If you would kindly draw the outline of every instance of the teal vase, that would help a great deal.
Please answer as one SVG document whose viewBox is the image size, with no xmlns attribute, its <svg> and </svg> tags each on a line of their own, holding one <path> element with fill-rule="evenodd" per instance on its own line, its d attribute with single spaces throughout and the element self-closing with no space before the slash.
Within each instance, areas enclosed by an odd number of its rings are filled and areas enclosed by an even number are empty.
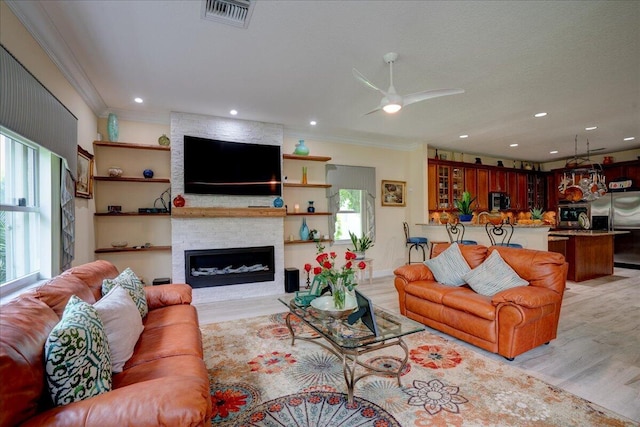
<svg viewBox="0 0 640 427">
<path fill-rule="evenodd" d="M 300 239 L 304 241 L 309 240 L 309 237 L 310 231 L 308 227 L 306 222 L 306 218 L 303 218 L 302 223 L 300 230 Z"/>
<path fill-rule="evenodd" d="M 309 148 L 305 145 L 304 140 L 299 140 L 299 142 L 295 147 L 294 154 L 297 155 L 305 156 L 309 155 Z"/>
<path fill-rule="evenodd" d="M 107 128 L 109 141 L 113 142 L 117 142 L 119 136 L 118 117 L 113 113 L 109 113 L 107 121 Z"/>
</svg>

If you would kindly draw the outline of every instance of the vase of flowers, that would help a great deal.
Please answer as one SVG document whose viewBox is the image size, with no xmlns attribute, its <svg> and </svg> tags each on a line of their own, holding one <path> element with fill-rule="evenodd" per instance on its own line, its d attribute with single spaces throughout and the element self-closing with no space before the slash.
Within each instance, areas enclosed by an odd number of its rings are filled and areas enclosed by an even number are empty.
<svg viewBox="0 0 640 427">
<path fill-rule="evenodd" d="M 355 253 L 350 251 L 346 251 L 344 256 L 345 262 L 341 267 L 336 267 L 335 263 L 337 256 L 336 252 L 320 252 L 316 257 L 316 261 L 319 265 L 313 268 L 313 272 L 315 276 L 319 277 L 325 287 L 329 286 L 333 300 L 333 305 L 336 309 L 340 310 L 345 308 L 346 295 L 352 292 L 357 284 L 355 278 L 356 268 L 360 270 L 366 269 L 366 264 L 362 261 L 354 265 L 354 261 L 356 257 Z"/>
</svg>

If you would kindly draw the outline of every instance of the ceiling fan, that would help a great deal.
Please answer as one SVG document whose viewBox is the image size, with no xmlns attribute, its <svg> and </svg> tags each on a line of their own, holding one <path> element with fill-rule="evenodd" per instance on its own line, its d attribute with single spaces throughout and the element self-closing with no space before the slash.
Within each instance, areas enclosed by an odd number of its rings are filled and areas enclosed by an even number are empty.
<svg viewBox="0 0 640 427">
<path fill-rule="evenodd" d="M 398 59 L 398 54 L 392 52 L 384 55 L 383 59 L 390 67 L 390 85 L 387 91 L 382 90 L 369 81 L 364 75 L 354 68 L 352 70 L 354 77 L 365 85 L 383 94 L 383 97 L 378 107 L 364 114 L 366 115 L 373 113 L 381 109 L 390 114 L 395 113 L 405 106 L 418 102 L 438 97 L 464 93 L 464 89 L 444 89 L 428 90 L 402 96 L 397 93 L 393 83 L 393 63 Z"/>
</svg>

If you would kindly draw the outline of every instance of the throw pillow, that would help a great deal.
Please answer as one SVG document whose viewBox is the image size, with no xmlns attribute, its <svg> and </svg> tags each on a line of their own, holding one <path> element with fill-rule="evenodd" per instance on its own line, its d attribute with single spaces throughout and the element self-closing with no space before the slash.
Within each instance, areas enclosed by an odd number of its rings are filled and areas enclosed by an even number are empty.
<svg viewBox="0 0 640 427">
<path fill-rule="evenodd" d="M 109 346 L 103 323 L 94 307 L 73 295 L 68 301 L 60 321 L 53 329 L 49 335 L 45 344 L 45 369 L 47 382 L 53 403 L 58 406 L 80 401 L 111 390 L 112 381 L 111 363 Z"/>
<path fill-rule="evenodd" d="M 139 312 L 127 291 L 119 285 L 115 285 L 107 294 L 94 304 L 94 307 L 103 322 L 109 344 L 112 368 L 113 373 L 121 373 L 126 362 L 132 355 L 136 344 L 144 328 L 142 322 Z"/>
<path fill-rule="evenodd" d="M 453 243 L 443 252 L 434 258 L 425 261 L 424 263 L 432 272 L 434 276 L 439 283 L 451 286 L 460 286 L 466 283 L 463 277 L 465 273 L 469 272 L 471 269 L 463 256 L 457 243 Z"/>
<path fill-rule="evenodd" d="M 494 250 L 483 263 L 471 271 L 464 275 L 464 279 L 474 291 L 480 294 L 488 296 L 492 296 L 503 290 L 519 286 L 526 286 L 530 283 L 523 279 L 503 260 L 498 251 Z"/>
<path fill-rule="evenodd" d="M 102 286 L 102 295 L 105 295 L 117 284 L 123 287 L 130 295 L 142 317 L 146 316 L 148 312 L 148 308 L 144 286 L 141 281 L 130 268 L 127 268 L 114 279 L 104 279 Z"/>
</svg>

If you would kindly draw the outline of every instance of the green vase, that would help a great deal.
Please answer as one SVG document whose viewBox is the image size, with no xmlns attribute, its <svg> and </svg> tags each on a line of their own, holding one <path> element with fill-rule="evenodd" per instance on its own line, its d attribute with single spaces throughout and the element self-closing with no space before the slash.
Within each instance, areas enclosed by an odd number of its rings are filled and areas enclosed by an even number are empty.
<svg viewBox="0 0 640 427">
<path fill-rule="evenodd" d="M 304 140 L 299 140 L 299 144 L 296 144 L 295 149 L 293 154 L 302 156 L 306 156 L 309 155 L 309 148 L 305 145 Z"/>
<path fill-rule="evenodd" d="M 119 131 L 118 120 L 117 116 L 113 113 L 109 113 L 107 121 L 107 125 L 108 137 L 110 142 L 117 142 L 119 137 Z"/>
<path fill-rule="evenodd" d="M 309 240 L 309 236 L 310 232 L 309 227 L 308 227 L 306 222 L 306 218 L 303 218 L 302 223 L 299 234 L 300 234 L 300 239 L 304 241 Z"/>
</svg>

